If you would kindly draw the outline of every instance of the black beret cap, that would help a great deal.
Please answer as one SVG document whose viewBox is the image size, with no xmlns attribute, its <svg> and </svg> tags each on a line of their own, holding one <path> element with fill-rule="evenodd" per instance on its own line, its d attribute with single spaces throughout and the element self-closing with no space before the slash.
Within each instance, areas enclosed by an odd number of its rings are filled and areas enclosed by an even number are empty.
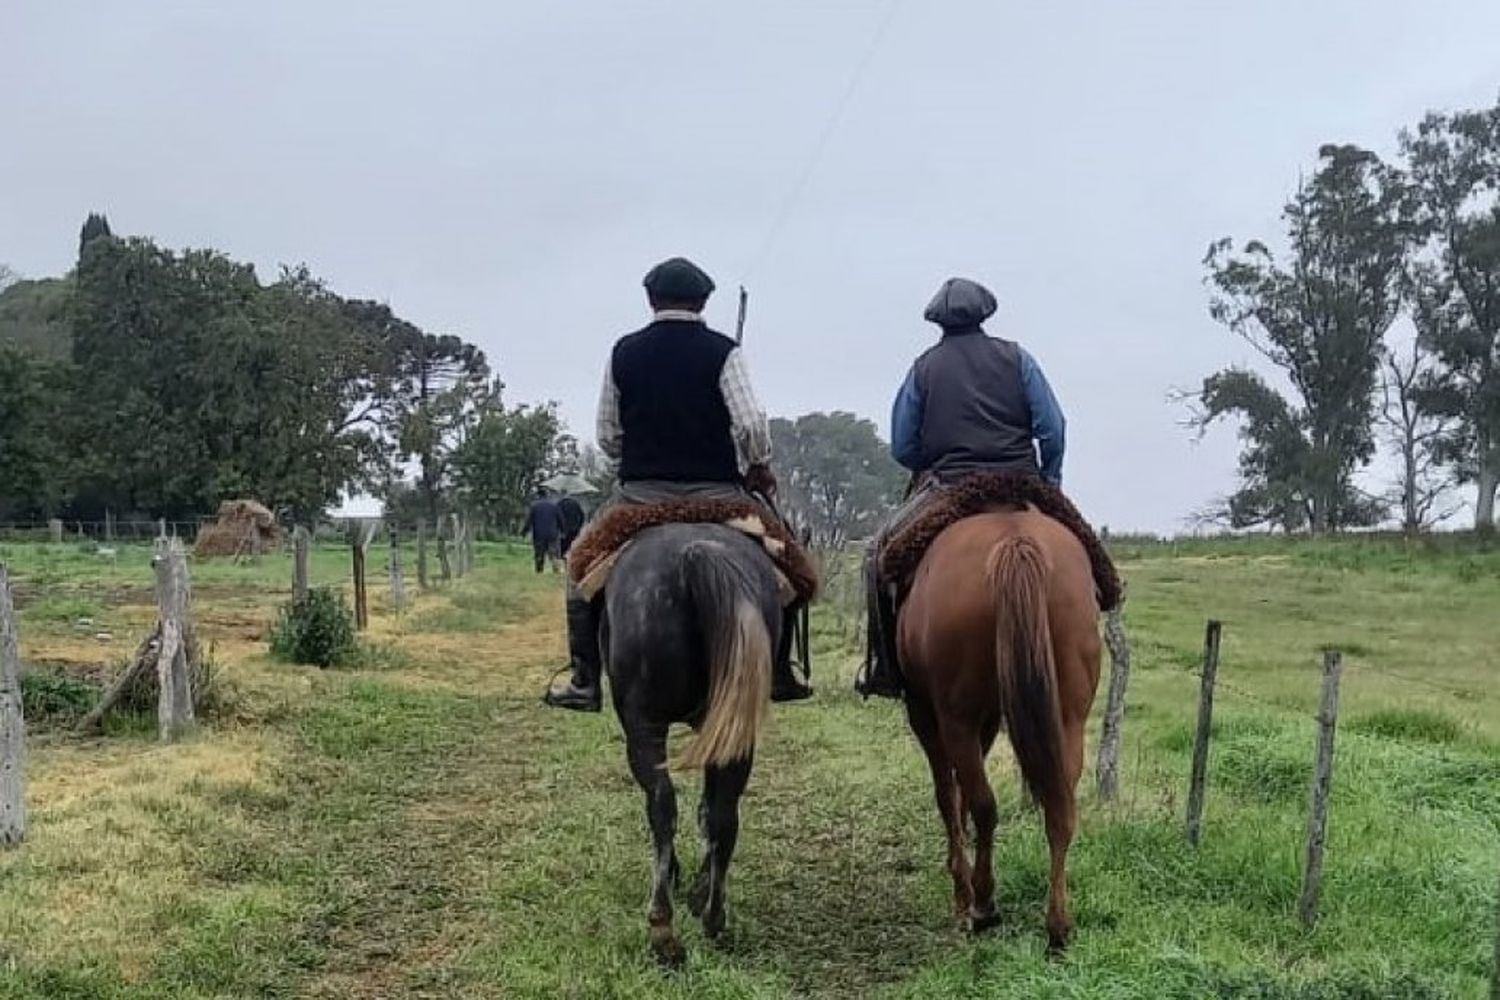
<svg viewBox="0 0 1500 1000">
<path fill-rule="evenodd" d="M 925 309 L 924 318 L 946 329 L 976 326 L 982 323 L 997 311 L 997 302 L 994 296 L 988 289 L 976 282 L 962 278 L 949 278 L 941 287 Z"/>
<path fill-rule="evenodd" d="M 716 288 L 710 276 L 692 262 L 682 257 L 674 257 L 658 264 L 647 273 L 643 282 L 645 289 L 652 298 L 662 301 L 687 303 L 705 301 Z"/>
</svg>

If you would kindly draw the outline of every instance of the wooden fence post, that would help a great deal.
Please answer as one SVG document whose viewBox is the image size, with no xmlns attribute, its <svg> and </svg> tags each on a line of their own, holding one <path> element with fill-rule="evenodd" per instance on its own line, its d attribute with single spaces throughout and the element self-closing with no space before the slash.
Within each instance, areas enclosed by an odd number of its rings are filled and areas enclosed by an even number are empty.
<svg viewBox="0 0 1500 1000">
<path fill-rule="evenodd" d="M 54 544 L 61 544 L 63 540 L 64 524 L 61 519 L 53 518 L 49 520 L 49 529 L 51 540 Z"/>
<path fill-rule="evenodd" d="M 1332 779 L 1342 657 L 1338 650 L 1326 650 L 1324 656 L 1322 693 L 1317 721 L 1319 728 L 1306 843 L 1303 887 L 1298 907 L 1300 919 L 1305 926 L 1310 927 L 1317 921 L 1327 825 L 1327 815 Z"/>
<path fill-rule="evenodd" d="M 0 562 L 0 847 L 14 847 L 24 839 L 26 822 L 25 799 L 25 733 L 22 692 L 20 687 L 18 641 L 8 573 L 4 564 Z"/>
<path fill-rule="evenodd" d="M 156 576 L 158 607 L 161 624 L 160 646 L 156 664 L 159 684 L 158 717 L 160 740 L 171 742 L 188 732 L 195 722 L 190 664 L 196 654 L 192 633 L 190 587 L 185 552 L 179 540 L 163 539 L 157 545 Z"/>
<path fill-rule="evenodd" d="M 1188 842 L 1195 848 L 1200 844 L 1211 729 L 1215 680 L 1218 666 L 1222 626 L 1218 620 L 1209 620 L 1206 629 L 1200 692 L 1200 700 L 1189 793 L 1186 829 Z"/>
<path fill-rule="evenodd" d="M 445 583 L 451 582 L 452 576 L 452 570 L 447 541 L 443 528 L 443 519 L 439 517 L 435 523 L 435 535 L 437 543 L 437 555 L 441 580 Z"/>
<path fill-rule="evenodd" d="M 417 524 L 416 542 L 417 546 L 417 566 L 419 587 L 423 590 L 429 589 L 429 581 L 425 524 L 424 520 L 419 518 Z"/>
<path fill-rule="evenodd" d="M 1122 734 L 1123 715 L 1131 665 L 1130 646 L 1123 626 L 1123 597 L 1120 603 L 1106 614 L 1105 639 L 1111 659 L 1111 677 L 1103 723 L 1096 771 L 1098 790 L 1101 800 L 1112 803 L 1118 796 L 1118 773 Z"/>
<path fill-rule="evenodd" d="M 299 603 L 306 599 L 309 590 L 310 568 L 310 536 L 308 530 L 299 523 L 293 529 L 294 555 L 294 567 L 292 587 L 293 601 Z"/>
<path fill-rule="evenodd" d="M 454 573 L 456 577 L 461 578 L 465 575 L 465 571 L 462 541 L 462 519 L 460 513 L 454 512 L 449 515 L 449 530 L 453 543 L 453 551 Z"/>
<path fill-rule="evenodd" d="M 365 538 L 363 527 L 356 523 L 352 528 L 350 535 L 351 541 L 355 622 L 357 630 L 362 631 L 368 627 L 368 611 L 366 581 Z"/>
<path fill-rule="evenodd" d="M 112 543 L 114 539 L 114 523 L 112 511 L 106 509 L 105 514 L 104 531 L 106 544 Z"/>
<path fill-rule="evenodd" d="M 398 614 L 404 610 L 405 602 L 404 584 L 397 526 L 393 524 L 389 527 L 390 550 L 390 561 L 389 566 L 392 608 Z"/>
</svg>

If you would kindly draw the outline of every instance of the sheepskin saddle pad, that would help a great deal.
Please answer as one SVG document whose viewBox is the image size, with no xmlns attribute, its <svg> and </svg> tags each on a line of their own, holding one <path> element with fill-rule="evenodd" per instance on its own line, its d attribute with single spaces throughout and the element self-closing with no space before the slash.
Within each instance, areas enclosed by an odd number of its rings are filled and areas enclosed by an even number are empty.
<svg viewBox="0 0 1500 1000">
<path fill-rule="evenodd" d="M 783 603 L 812 600 L 818 590 L 818 573 L 812 558 L 783 525 L 753 501 L 685 498 L 650 504 L 622 504 L 602 511 L 567 555 L 569 575 L 584 596 L 591 598 L 603 590 L 610 571 L 624 548 L 643 530 L 667 524 L 723 524 L 759 540 L 774 563 L 781 579 Z"/>
<path fill-rule="evenodd" d="M 947 528 L 963 518 L 994 510 L 1034 508 L 1068 528 L 1081 541 L 1090 561 L 1101 609 L 1107 611 L 1118 606 L 1123 596 L 1122 585 L 1115 566 L 1100 539 L 1063 491 L 1036 477 L 1002 473 L 974 473 L 941 489 L 912 517 L 887 539 L 878 557 L 881 578 L 903 585 L 910 580 L 931 543 Z"/>
</svg>

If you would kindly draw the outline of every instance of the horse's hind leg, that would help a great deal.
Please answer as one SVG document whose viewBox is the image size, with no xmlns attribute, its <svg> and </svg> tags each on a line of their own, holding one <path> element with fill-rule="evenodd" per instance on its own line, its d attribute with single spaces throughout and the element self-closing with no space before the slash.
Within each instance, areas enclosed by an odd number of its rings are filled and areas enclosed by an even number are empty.
<svg viewBox="0 0 1500 1000">
<path fill-rule="evenodd" d="M 707 769 L 705 773 L 703 805 L 700 816 L 705 845 L 704 865 L 699 877 L 697 901 L 705 933 L 711 939 L 716 938 L 724 929 L 726 922 L 725 904 L 727 873 L 737 842 L 739 823 L 739 801 L 748 782 L 753 761 L 747 758 L 726 767 Z"/>
<path fill-rule="evenodd" d="M 938 725 L 931 705 L 916 692 L 908 692 L 906 701 L 908 721 L 927 758 L 932 775 L 936 802 L 943 822 L 947 841 L 947 867 L 954 884 L 955 911 L 960 920 L 967 920 L 972 902 L 969 865 L 964 846 L 964 825 L 960 792 L 954 770 L 938 731 Z"/>
<path fill-rule="evenodd" d="M 1060 801 L 1044 803 L 1045 823 L 1050 852 L 1050 885 L 1047 924 L 1050 951 L 1060 953 L 1068 944 L 1073 928 L 1068 902 L 1066 859 L 1077 826 L 1076 788 L 1083 769 L 1086 718 L 1092 698 L 1071 699 L 1062 697 L 1064 792 Z"/>
<path fill-rule="evenodd" d="M 627 726 L 627 753 L 632 774 L 645 792 L 648 818 L 652 833 L 654 850 L 653 880 L 648 915 L 650 942 L 656 957 L 665 964 L 677 965 L 685 958 L 685 952 L 674 931 L 671 893 L 677 866 L 674 845 L 677 811 L 675 790 L 665 766 L 666 754 L 666 725 L 637 723 Z"/>
<path fill-rule="evenodd" d="M 993 871 L 993 848 L 998 819 L 998 809 L 992 788 L 985 773 L 983 740 L 978 732 L 968 725 L 948 725 L 943 728 L 944 744 L 953 763 L 963 800 L 975 826 L 975 851 L 970 880 L 971 902 L 968 915 L 972 929 L 978 931 L 996 924 Z"/>
</svg>

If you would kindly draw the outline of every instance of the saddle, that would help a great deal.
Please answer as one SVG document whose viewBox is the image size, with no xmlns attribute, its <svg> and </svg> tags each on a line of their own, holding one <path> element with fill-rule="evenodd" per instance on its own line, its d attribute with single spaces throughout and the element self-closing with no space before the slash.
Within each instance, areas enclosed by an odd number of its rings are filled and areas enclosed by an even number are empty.
<svg viewBox="0 0 1500 1000">
<path fill-rule="evenodd" d="M 767 514 L 761 506 L 751 500 L 695 499 L 685 498 L 650 504 L 623 504 L 602 512 L 568 552 L 568 574 L 584 597 L 591 599 L 603 590 L 615 562 L 634 538 L 647 529 L 668 524 L 712 524 L 728 526 L 760 542 L 776 567 L 781 587 L 783 604 L 812 601 L 818 590 L 818 574 L 815 562 L 781 522 Z"/>
<path fill-rule="evenodd" d="M 1077 537 L 1089 557 L 1101 611 L 1109 611 L 1119 606 L 1124 590 L 1113 561 L 1088 522 L 1060 489 L 1034 477 L 1009 473 L 975 473 L 946 486 L 923 509 L 889 537 L 879 555 L 879 577 L 902 585 L 912 577 L 930 545 L 947 527 L 967 517 L 993 510 L 1034 508 L 1062 524 Z"/>
</svg>

